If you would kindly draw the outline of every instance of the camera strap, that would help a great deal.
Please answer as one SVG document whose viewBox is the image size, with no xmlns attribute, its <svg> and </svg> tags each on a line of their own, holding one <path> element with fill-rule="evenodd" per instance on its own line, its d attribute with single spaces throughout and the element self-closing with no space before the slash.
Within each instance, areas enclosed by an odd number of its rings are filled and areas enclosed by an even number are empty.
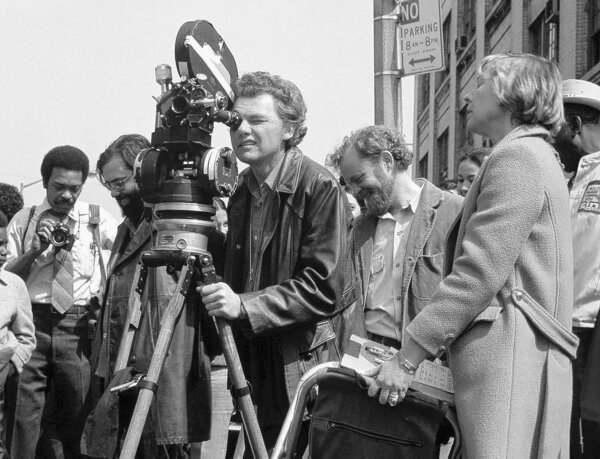
<svg viewBox="0 0 600 459">
<path fill-rule="evenodd" d="M 100 206 L 93 204 L 89 204 L 89 216 L 88 223 L 92 226 L 92 230 L 93 238 L 98 250 L 99 256 L 101 276 L 101 285 L 105 287 L 106 277 L 106 270 L 104 262 L 102 253 L 102 249 L 99 226 L 100 222 Z"/>
<path fill-rule="evenodd" d="M 21 243 L 22 247 L 22 252 L 24 255 L 25 251 L 25 241 L 27 233 L 35 212 L 36 208 L 36 206 L 35 205 L 30 208 L 30 210 L 28 218 L 27 223 L 23 232 Z"/>
</svg>

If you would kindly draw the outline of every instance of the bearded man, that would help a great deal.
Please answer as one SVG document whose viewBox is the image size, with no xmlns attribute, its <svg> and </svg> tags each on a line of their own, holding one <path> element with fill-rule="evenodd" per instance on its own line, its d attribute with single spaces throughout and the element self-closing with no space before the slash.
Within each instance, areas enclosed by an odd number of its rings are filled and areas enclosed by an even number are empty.
<svg viewBox="0 0 600 459">
<path fill-rule="evenodd" d="M 137 392 L 130 391 L 120 394 L 117 407 L 114 403 L 115 397 L 111 397 L 110 388 L 121 383 L 123 378 L 140 373 L 147 373 L 160 328 L 161 318 L 176 288 L 178 273 L 169 273 L 165 266 L 148 269 L 147 279 L 143 295 L 139 321 L 127 359 L 127 368 L 114 370 L 126 322 L 135 275 L 142 253 L 152 248 L 154 233 L 151 223 L 144 216 L 144 202 L 134 179 L 133 164 L 139 152 L 151 145 L 141 134 L 120 135 L 100 156 L 97 165 L 99 179 L 119 205 L 125 218 L 119 227 L 108 264 L 107 274 L 108 280 L 92 351 L 92 391 L 95 409 L 88 418 L 82 441 L 83 453 L 93 457 L 118 457 L 120 446 L 126 435 L 126 427 L 131 416 Z M 173 338 L 158 384 L 159 388 L 137 453 L 144 457 L 187 458 L 192 444 L 209 439 L 211 411 L 210 382 L 210 358 L 208 349 L 215 350 L 216 331 L 209 328 L 214 326 L 199 302 L 198 296 L 193 292 L 189 295 L 174 329 Z M 209 250 L 218 252 L 223 243 L 223 237 L 209 237 Z M 217 255 L 215 264 L 221 270 Z M 209 339 L 204 331 L 211 331 Z"/>
<path fill-rule="evenodd" d="M 383 126 L 370 126 L 356 131 L 347 136 L 340 147 L 328 157 L 328 163 L 340 173 L 346 183 L 352 187 L 354 195 L 365 201 L 367 211 L 356 220 L 353 235 L 353 245 L 362 282 L 362 300 L 365 313 L 365 321 L 369 339 L 400 350 L 404 337 L 403 330 L 428 302 L 442 278 L 442 267 L 446 235 L 462 204 L 462 197 L 439 189 L 425 179 L 412 180 L 409 168 L 414 157 L 399 133 Z"/>
</svg>

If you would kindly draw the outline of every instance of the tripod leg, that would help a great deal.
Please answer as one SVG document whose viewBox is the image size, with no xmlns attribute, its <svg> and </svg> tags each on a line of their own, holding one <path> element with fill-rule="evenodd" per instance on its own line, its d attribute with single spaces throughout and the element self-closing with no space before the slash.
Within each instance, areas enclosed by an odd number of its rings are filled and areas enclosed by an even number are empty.
<svg viewBox="0 0 600 459">
<path fill-rule="evenodd" d="M 158 382 L 165 362 L 172 339 L 173 332 L 176 321 L 186 299 L 192 276 L 195 257 L 189 256 L 182 268 L 176 290 L 165 311 L 161 321 L 159 334 L 146 379 L 138 381 L 139 394 L 122 449 L 120 459 L 134 459 L 149 410 L 158 386 Z"/>
<path fill-rule="evenodd" d="M 220 341 L 229 372 L 233 387 L 232 393 L 237 399 L 242 417 L 244 428 L 247 432 L 250 445 L 253 455 L 255 459 L 267 459 L 268 455 L 260 429 L 248 386 L 237 350 L 230 323 L 226 320 L 222 318 L 215 318 Z M 217 279 L 214 267 L 209 256 L 204 256 L 200 260 L 204 284 L 216 283 Z M 239 435 L 243 435 L 242 431 Z"/>
<path fill-rule="evenodd" d="M 135 334 L 139 326 L 139 322 L 141 317 L 141 298 L 144 290 L 148 272 L 148 268 L 142 264 L 138 264 L 134 275 L 134 279 L 131 292 L 127 318 L 116 358 L 114 372 L 121 370 L 127 366 Z"/>
</svg>

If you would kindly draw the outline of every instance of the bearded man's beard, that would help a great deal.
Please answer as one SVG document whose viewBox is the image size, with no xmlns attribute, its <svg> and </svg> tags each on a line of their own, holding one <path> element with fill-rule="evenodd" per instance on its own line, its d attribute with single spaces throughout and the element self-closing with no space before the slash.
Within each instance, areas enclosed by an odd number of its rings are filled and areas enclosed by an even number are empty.
<svg viewBox="0 0 600 459">
<path fill-rule="evenodd" d="M 142 200 L 138 193 L 121 196 L 117 199 L 117 203 L 121 209 L 123 216 L 127 218 L 136 223 L 141 219 L 144 209 L 144 205 Z"/>
<path fill-rule="evenodd" d="M 367 215 L 378 217 L 388 212 L 391 206 L 391 198 L 393 191 L 393 180 L 389 180 L 381 184 L 380 189 L 373 189 L 360 193 L 360 198 L 365 200 L 367 210 Z"/>
</svg>

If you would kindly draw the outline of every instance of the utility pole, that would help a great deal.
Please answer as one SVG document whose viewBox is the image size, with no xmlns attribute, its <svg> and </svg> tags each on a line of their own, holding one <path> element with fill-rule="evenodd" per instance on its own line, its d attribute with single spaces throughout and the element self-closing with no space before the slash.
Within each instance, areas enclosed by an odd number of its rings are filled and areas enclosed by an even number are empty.
<svg viewBox="0 0 600 459">
<path fill-rule="evenodd" d="M 396 36 L 397 0 L 374 0 L 374 82 L 375 96 L 374 100 L 375 124 L 381 124 L 402 132 L 402 100 L 401 79 L 398 71 L 399 65 L 396 58 Z"/>
</svg>

